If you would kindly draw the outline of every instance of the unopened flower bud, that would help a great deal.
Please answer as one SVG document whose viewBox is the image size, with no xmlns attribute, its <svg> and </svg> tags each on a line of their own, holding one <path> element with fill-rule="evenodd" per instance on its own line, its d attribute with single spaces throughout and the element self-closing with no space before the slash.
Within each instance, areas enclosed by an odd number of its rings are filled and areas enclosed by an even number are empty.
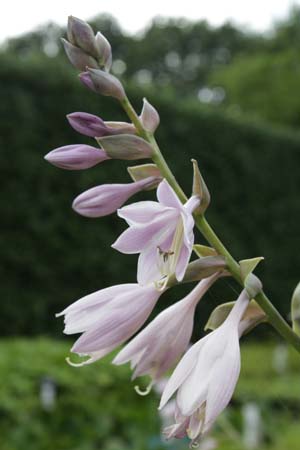
<svg viewBox="0 0 300 450">
<path fill-rule="evenodd" d="M 78 47 L 75 46 L 64 39 L 62 38 L 62 42 L 64 46 L 65 51 L 70 61 L 73 66 L 80 70 L 84 70 L 87 68 L 85 67 L 90 67 L 94 69 L 98 68 L 99 66 L 96 60 L 91 56 Z"/>
<path fill-rule="evenodd" d="M 83 85 L 84 85 L 89 89 L 97 93 L 98 93 L 93 82 L 89 73 L 89 72 L 86 71 L 79 74 L 79 78 Z"/>
<path fill-rule="evenodd" d="M 193 159 L 192 160 L 194 172 L 193 183 L 193 195 L 199 197 L 201 201 L 200 205 L 197 209 L 196 212 L 203 214 L 206 210 L 210 203 L 210 194 L 205 182 L 200 172 L 197 161 Z"/>
<path fill-rule="evenodd" d="M 120 100 L 124 99 L 126 96 L 124 89 L 120 81 L 116 77 L 101 70 L 92 69 L 88 69 L 88 72 L 84 72 L 78 76 L 83 84 L 95 92 L 105 96 L 110 96 Z"/>
<path fill-rule="evenodd" d="M 143 108 L 140 117 L 140 119 L 143 125 L 146 130 L 152 133 L 154 133 L 158 126 L 160 122 L 160 118 L 158 113 L 156 109 L 144 98 L 143 101 Z"/>
<path fill-rule="evenodd" d="M 74 201 L 72 207 L 78 213 L 84 216 L 93 218 L 105 216 L 113 213 L 119 208 L 133 195 L 138 192 L 148 188 L 157 180 L 153 177 L 137 182 L 126 184 L 109 184 L 97 186 L 86 191 L 78 196 Z"/>
<path fill-rule="evenodd" d="M 95 44 L 97 51 L 101 64 L 107 72 L 110 70 L 112 63 L 112 55 L 111 46 L 109 42 L 106 38 L 101 32 L 97 32 L 95 39 Z"/>
<path fill-rule="evenodd" d="M 84 135 L 92 137 L 100 136 L 104 136 L 110 134 L 104 122 L 101 118 L 89 113 L 81 112 L 73 112 L 75 113 L 67 114 L 67 118 L 70 124 L 75 130 Z"/>
<path fill-rule="evenodd" d="M 74 46 L 78 47 L 88 54 L 92 56 L 96 59 L 100 58 L 99 57 L 96 47 L 95 37 L 93 30 L 90 25 L 86 22 L 78 18 L 71 16 L 70 15 L 68 19 L 67 36 L 69 40 Z"/>
<path fill-rule="evenodd" d="M 121 135 L 109 136 L 97 139 L 97 140 L 101 146 L 105 151 L 107 155 L 114 159 L 131 160 L 135 160 L 139 159 L 150 158 L 152 154 L 153 150 L 150 144 L 143 139 L 137 136 L 128 134 L 123 134 Z"/>
<path fill-rule="evenodd" d="M 70 124 L 75 130 L 84 135 L 92 137 L 98 137 L 121 134 L 124 133 L 134 133 L 135 129 L 132 124 L 124 122 L 105 122 L 99 117 L 92 114 L 87 113 L 83 112 L 75 112 L 66 116 Z"/>
<path fill-rule="evenodd" d="M 79 170 L 86 169 L 92 167 L 101 162 L 105 160 L 110 159 L 103 150 L 88 145 L 80 144 L 75 145 L 69 145 L 57 148 L 48 153 L 45 157 L 46 160 L 55 166 L 63 169 L 70 170 Z"/>
</svg>

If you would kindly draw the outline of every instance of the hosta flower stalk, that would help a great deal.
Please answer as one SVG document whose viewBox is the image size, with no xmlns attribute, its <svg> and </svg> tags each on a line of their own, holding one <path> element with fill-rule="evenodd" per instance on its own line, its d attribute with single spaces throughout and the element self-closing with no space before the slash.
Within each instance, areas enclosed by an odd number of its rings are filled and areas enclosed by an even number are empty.
<svg viewBox="0 0 300 450">
<path fill-rule="evenodd" d="M 187 435 L 194 446 L 212 426 L 214 422 L 230 401 L 240 372 L 240 358 L 239 337 L 263 320 L 271 323 L 278 332 L 300 352 L 300 343 L 296 293 L 293 298 L 293 312 L 294 332 L 281 316 L 262 290 L 262 282 L 252 273 L 260 257 L 237 262 L 215 233 L 204 216 L 210 204 L 210 193 L 196 161 L 192 159 L 193 171 L 192 195 L 186 196 L 163 156 L 154 135 L 160 121 L 159 112 L 145 99 L 141 114 L 137 114 L 127 96 L 124 87 L 117 77 L 109 73 L 112 61 L 111 45 L 101 33 L 96 34 L 86 22 L 71 16 L 68 23 L 67 40 L 62 41 L 71 64 L 83 72 L 79 76 L 81 82 L 95 93 L 117 99 L 131 122 L 108 122 L 95 115 L 84 112 L 71 113 L 67 118 L 74 129 L 85 136 L 95 138 L 100 148 L 79 144 L 62 146 L 48 153 L 45 158 L 52 164 L 68 170 L 88 169 L 107 159 L 136 160 L 151 159 L 144 164 L 127 168 L 133 183 L 114 183 L 95 186 L 80 194 L 73 202 L 74 210 L 85 217 L 102 217 L 117 211 L 119 217 L 127 221 L 128 227 L 111 246 L 124 254 L 138 254 L 137 283 L 112 286 L 83 297 L 59 314 L 64 316 L 66 334 L 81 334 L 70 351 L 88 358 L 76 365 L 85 365 L 98 360 L 129 339 L 133 338 L 113 360 L 116 365 L 131 362 L 133 378 L 147 374 L 154 383 L 172 367 L 187 349 L 192 333 L 196 305 L 210 287 L 222 275 L 232 275 L 244 290 L 234 304 L 226 304 L 215 310 L 209 323 L 214 330 L 191 347 L 182 358 L 168 381 L 162 396 L 160 408 L 164 407 L 176 392 L 175 423 L 164 431 L 166 436 L 180 438 Z M 133 337 L 149 317 L 161 295 L 168 289 L 182 282 L 200 281 L 185 298 L 164 310 L 139 334 Z M 148 200 L 122 206 L 133 194 L 157 188 L 157 201 Z M 195 224 L 210 246 L 194 245 L 194 228 Z M 245 313 L 251 299 L 255 299 L 255 314 Z M 190 263 L 193 249 L 200 258 Z M 201 249 L 206 248 L 209 253 L 201 254 Z"/>
</svg>

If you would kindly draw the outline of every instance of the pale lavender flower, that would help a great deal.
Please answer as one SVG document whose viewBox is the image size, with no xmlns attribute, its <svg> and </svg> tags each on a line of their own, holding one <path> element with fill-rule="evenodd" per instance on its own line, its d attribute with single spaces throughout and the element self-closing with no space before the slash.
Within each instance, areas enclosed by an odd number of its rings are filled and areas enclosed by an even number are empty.
<svg viewBox="0 0 300 450">
<path fill-rule="evenodd" d="M 99 137 L 132 132 L 132 134 L 135 130 L 132 124 L 127 123 L 123 122 L 104 122 L 100 117 L 84 112 L 73 112 L 75 113 L 68 114 L 67 118 L 70 124 L 75 130 L 84 135 L 92 137 Z"/>
<path fill-rule="evenodd" d="M 72 205 L 73 209 L 79 214 L 84 216 L 93 218 L 105 216 L 113 213 L 129 199 L 133 195 L 140 191 L 148 188 L 153 184 L 157 183 L 157 179 L 154 177 L 150 177 L 139 181 L 125 184 L 106 184 L 94 187 L 84 192 L 77 197 L 75 199 Z"/>
<path fill-rule="evenodd" d="M 129 228 L 122 233 L 112 247 L 123 253 L 129 254 L 140 253 L 138 264 L 137 280 L 141 285 L 167 278 L 174 272 L 178 281 L 182 280 L 191 255 L 194 241 L 194 235 L 193 231 L 194 221 L 192 214 L 199 204 L 199 198 L 191 197 L 183 206 L 175 193 L 165 179 L 159 185 L 157 191 L 158 202 L 144 201 L 129 205 L 119 210 L 118 215 L 127 221 Z"/>
<path fill-rule="evenodd" d="M 89 364 L 101 358 L 112 351 L 116 347 L 128 339 L 142 326 L 149 316 L 153 309 L 162 292 L 157 290 L 154 285 L 145 286 L 141 286 L 137 284 L 123 284 L 110 287 L 93 293 L 82 298 L 74 303 L 56 316 L 64 316 L 65 328 L 63 333 L 68 334 L 82 333 L 81 337 L 74 344 L 71 351 L 82 356 L 88 356 L 89 359 L 78 364 L 79 365 Z"/>
<path fill-rule="evenodd" d="M 165 430 L 166 437 L 180 437 L 187 435 L 192 440 L 192 444 L 196 444 L 198 439 L 209 430 L 219 414 L 225 409 L 231 398 L 238 379 L 240 368 L 239 327 L 240 321 L 249 303 L 249 297 L 245 289 L 239 297 L 227 318 L 221 326 L 192 346 L 180 361 L 168 382 L 165 388 L 161 399 L 160 408 L 164 406 L 177 390 L 175 424 Z"/>
<path fill-rule="evenodd" d="M 162 312 L 143 330 L 131 341 L 127 344 L 115 358 L 113 363 L 119 365 L 131 361 L 131 368 L 135 369 L 133 374 L 132 379 L 144 375 L 149 375 L 152 379 L 150 386 L 175 364 L 187 348 L 189 344 L 193 329 L 194 318 L 194 314 L 197 304 L 207 291 L 220 275 L 215 274 L 210 277 L 202 280 L 185 298 L 166 309 Z"/>
<path fill-rule="evenodd" d="M 88 145 L 80 144 L 76 144 L 74 145 L 69 145 L 57 148 L 48 153 L 44 158 L 53 165 L 63 169 L 70 170 L 80 170 L 90 168 L 103 161 L 110 159 L 110 158 L 103 149 L 93 147 Z"/>
</svg>

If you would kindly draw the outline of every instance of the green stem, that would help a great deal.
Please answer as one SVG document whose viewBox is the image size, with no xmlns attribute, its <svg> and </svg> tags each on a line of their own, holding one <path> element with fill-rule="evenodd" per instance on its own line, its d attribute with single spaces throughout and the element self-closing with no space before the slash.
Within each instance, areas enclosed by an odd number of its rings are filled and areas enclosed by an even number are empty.
<svg viewBox="0 0 300 450">
<path fill-rule="evenodd" d="M 282 337 L 293 346 L 300 353 L 300 340 L 299 336 L 295 334 L 289 325 L 284 319 L 273 305 L 264 292 L 262 291 L 254 298 L 267 315 L 269 321 Z M 243 281 L 240 274 L 240 266 L 235 260 L 220 240 L 206 220 L 204 216 L 195 217 L 197 226 L 209 243 L 216 249 L 218 253 L 224 256 L 226 260 L 227 266 L 232 275 L 241 286 L 243 286 Z"/>
<path fill-rule="evenodd" d="M 138 134 L 152 145 L 153 151 L 152 159 L 159 169 L 162 175 L 168 182 L 176 193 L 183 204 L 187 198 L 177 181 L 164 158 L 152 133 L 145 130 L 139 118 L 127 97 L 120 101 L 122 106 L 130 119 L 135 126 Z M 228 269 L 239 284 L 243 287 L 244 284 L 240 274 L 240 266 L 220 240 L 203 215 L 195 215 L 195 222 L 197 227 L 205 238 L 219 254 L 225 257 Z M 269 321 L 281 336 L 288 342 L 300 353 L 300 338 L 294 333 L 292 329 L 273 305 L 264 292 L 261 292 L 254 298 L 267 315 Z"/>
</svg>

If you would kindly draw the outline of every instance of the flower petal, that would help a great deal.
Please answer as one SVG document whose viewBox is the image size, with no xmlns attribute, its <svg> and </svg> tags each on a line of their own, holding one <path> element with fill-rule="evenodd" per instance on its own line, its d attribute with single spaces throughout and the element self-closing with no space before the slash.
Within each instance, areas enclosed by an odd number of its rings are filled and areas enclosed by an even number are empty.
<svg viewBox="0 0 300 450">
<path fill-rule="evenodd" d="M 129 338 L 141 327 L 148 317 L 155 305 L 161 293 L 151 286 L 143 287 L 136 285 L 137 289 L 133 292 L 126 293 L 114 299 L 109 306 L 103 312 L 93 327 L 84 333 L 75 343 L 72 350 L 78 353 L 91 353 L 113 345 L 117 346 Z"/>
<path fill-rule="evenodd" d="M 137 282 L 141 285 L 146 285 L 152 282 L 159 281 L 162 277 L 159 267 L 158 262 L 158 251 L 157 246 L 149 245 L 146 249 L 141 252 L 138 260 L 137 277 Z"/>
<path fill-rule="evenodd" d="M 216 418 L 227 406 L 233 394 L 240 372 L 240 357 L 239 340 L 237 332 L 233 332 L 232 337 L 227 341 L 227 345 L 222 357 L 215 366 L 210 375 L 209 386 L 206 404 L 205 426 L 204 433 L 209 429 Z"/>
<path fill-rule="evenodd" d="M 176 218 L 176 211 L 173 210 L 173 208 L 166 207 L 157 202 L 151 201 L 140 201 L 142 202 L 137 202 L 124 207 L 118 210 L 118 216 L 124 219 L 129 225 L 146 224 L 154 220 L 158 217 L 161 217 L 162 214 L 167 214 L 166 220 L 172 220 L 172 212 Z"/>
<path fill-rule="evenodd" d="M 158 200 L 161 204 L 165 206 L 174 208 L 181 211 L 183 209 L 183 205 L 182 204 L 173 190 L 166 180 L 164 179 L 159 185 L 157 191 L 157 196 Z"/>
<path fill-rule="evenodd" d="M 67 314 L 74 311 L 81 311 L 85 308 L 87 308 L 91 306 L 103 304 L 109 301 L 117 295 L 122 294 L 126 294 L 124 293 L 131 292 L 138 286 L 134 283 L 124 284 L 113 286 L 103 289 L 97 291 L 85 296 L 73 303 L 60 313 L 55 316 L 57 317 Z"/>
<path fill-rule="evenodd" d="M 158 409 L 162 409 L 171 397 L 189 375 L 195 366 L 197 362 L 197 357 L 200 350 L 203 344 L 203 340 L 200 340 L 199 342 L 193 345 L 183 357 L 175 369 L 166 386 L 164 390 L 162 395 L 160 404 Z"/>
<path fill-rule="evenodd" d="M 191 255 L 192 251 L 192 247 L 188 247 L 184 244 L 181 249 L 180 252 L 176 267 L 175 274 L 178 281 L 182 281 L 183 278 L 185 274 Z"/>
</svg>

